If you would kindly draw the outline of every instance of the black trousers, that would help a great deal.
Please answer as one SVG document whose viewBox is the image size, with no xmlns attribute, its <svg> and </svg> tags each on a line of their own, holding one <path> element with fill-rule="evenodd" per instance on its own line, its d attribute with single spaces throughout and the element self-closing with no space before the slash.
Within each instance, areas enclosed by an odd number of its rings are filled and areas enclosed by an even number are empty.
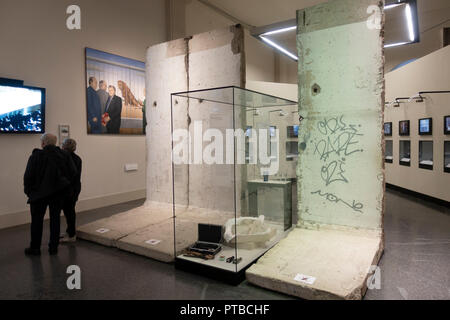
<svg viewBox="0 0 450 320">
<path fill-rule="evenodd" d="M 72 197 L 69 197 L 64 200 L 63 206 L 63 210 L 66 221 L 67 227 L 66 231 L 69 237 L 74 237 L 76 234 L 76 214 L 75 210 L 76 202 Z"/>
<path fill-rule="evenodd" d="M 58 194 L 56 195 L 39 200 L 30 203 L 31 216 L 32 220 L 31 225 L 31 240 L 30 247 L 34 249 L 40 249 L 42 240 L 43 226 L 43 222 L 47 207 L 49 207 L 50 221 L 50 235 L 49 248 L 53 249 L 58 247 L 59 243 L 60 229 L 60 215 L 62 208 L 62 196 Z"/>
</svg>

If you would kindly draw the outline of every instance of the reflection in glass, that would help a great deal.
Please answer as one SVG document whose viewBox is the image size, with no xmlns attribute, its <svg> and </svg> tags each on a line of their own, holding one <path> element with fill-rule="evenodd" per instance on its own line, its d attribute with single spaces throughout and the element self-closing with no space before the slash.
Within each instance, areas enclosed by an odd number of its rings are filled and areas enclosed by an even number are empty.
<svg viewBox="0 0 450 320">
<path fill-rule="evenodd" d="M 392 140 L 388 140 L 386 141 L 385 158 L 385 162 L 388 163 L 393 163 L 393 142 Z"/>
<path fill-rule="evenodd" d="M 173 202 L 175 222 L 175 236 L 176 266 L 207 275 L 215 275 L 229 282 L 238 282 L 245 277 L 245 269 L 284 237 L 293 224 L 293 196 L 296 161 L 288 162 L 284 156 L 287 128 L 298 124 L 298 107 L 296 102 L 235 87 L 220 88 L 172 94 L 173 182 Z"/>
<path fill-rule="evenodd" d="M 445 141 L 444 144 L 444 171 L 448 173 L 450 173 L 450 141 Z"/>
<path fill-rule="evenodd" d="M 399 159 L 399 161 L 400 165 L 409 166 L 411 165 L 411 142 L 409 141 L 400 141 Z"/>
<path fill-rule="evenodd" d="M 427 169 L 432 170 L 433 168 L 433 141 L 419 141 L 419 167 L 423 169 Z"/>
</svg>

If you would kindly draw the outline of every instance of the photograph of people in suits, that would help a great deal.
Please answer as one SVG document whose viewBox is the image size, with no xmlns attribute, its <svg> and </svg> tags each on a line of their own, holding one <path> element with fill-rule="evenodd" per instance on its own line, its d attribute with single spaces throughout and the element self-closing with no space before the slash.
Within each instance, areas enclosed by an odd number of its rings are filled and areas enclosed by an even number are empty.
<svg viewBox="0 0 450 320">
<path fill-rule="evenodd" d="M 144 128 L 145 126 L 144 122 L 145 112 L 144 108 L 145 92 L 145 63 L 143 62 L 108 53 L 94 49 L 86 48 L 86 75 L 87 97 L 87 130 L 88 134 L 115 134 L 138 135 L 145 134 Z"/>
<path fill-rule="evenodd" d="M 96 91 L 98 83 L 96 77 L 89 77 L 89 86 L 87 89 L 87 104 L 88 122 L 90 126 L 91 133 L 101 133 L 101 109 L 100 100 L 98 95 Z"/>
<path fill-rule="evenodd" d="M 103 115 L 105 112 L 106 106 L 109 96 L 109 94 L 107 90 L 107 83 L 105 80 L 101 80 L 99 83 L 99 88 L 97 91 L 98 96 L 99 96 L 101 108 L 101 114 Z M 102 126 L 102 133 L 107 133 L 106 126 Z"/>
<path fill-rule="evenodd" d="M 119 134 L 120 132 L 121 121 L 122 105 L 122 99 L 116 95 L 116 89 L 114 86 L 110 85 L 108 88 L 109 97 L 106 104 L 105 112 L 103 116 L 103 124 L 106 128 L 108 134 Z"/>
</svg>

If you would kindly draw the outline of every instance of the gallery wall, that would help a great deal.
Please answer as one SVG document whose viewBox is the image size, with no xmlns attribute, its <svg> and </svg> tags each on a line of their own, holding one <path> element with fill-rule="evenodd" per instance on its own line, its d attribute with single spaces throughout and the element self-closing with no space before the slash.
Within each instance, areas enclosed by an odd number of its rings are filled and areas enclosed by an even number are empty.
<svg viewBox="0 0 450 320">
<path fill-rule="evenodd" d="M 450 173 L 444 173 L 444 141 L 450 141 L 450 135 L 444 135 L 444 116 L 450 115 L 450 94 L 426 94 L 424 103 L 420 103 L 403 101 L 397 109 L 389 106 L 385 109 L 385 122 L 393 122 L 393 135 L 385 140 L 393 140 L 393 164 L 386 163 L 386 182 L 390 184 L 450 202 Z M 427 91 L 450 90 L 450 45 L 424 57 L 408 65 L 390 73 L 386 74 L 386 101 L 390 102 L 399 97 L 412 97 L 420 91 Z M 419 169 L 419 142 L 421 141 L 434 141 L 434 161 L 433 170 Z M 399 140 L 411 140 L 411 167 L 401 166 L 399 161 Z M 418 120 L 422 118 L 433 118 L 433 136 L 419 136 L 418 131 Z M 410 136 L 399 137 L 399 123 L 403 120 L 410 120 Z"/>
<path fill-rule="evenodd" d="M 80 0 L 75 3 L 81 7 L 81 30 L 67 30 L 66 25 L 66 8 L 74 2 L 63 0 L 2 0 L 0 8 L 0 40 L 2 44 L 0 52 L 0 77 L 19 79 L 24 80 L 27 85 L 47 88 L 46 132 L 57 133 L 59 124 L 70 124 L 71 136 L 79 142 L 78 153 L 84 161 L 82 180 L 82 189 L 78 210 L 85 210 L 145 197 L 145 136 L 94 136 L 86 134 L 85 75 L 84 47 L 89 47 L 145 62 L 146 47 L 166 40 L 166 8 L 164 0 L 135 1 L 127 2 L 116 0 Z M 0 147 L 2 151 L 0 177 L 0 228 L 28 222 L 29 216 L 26 198 L 23 192 L 23 175 L 27 160 L 32 150 L 40 145 L 39 135 L 0 135 Z M 124 171 L 124 165 L 129 163 L 138 164 L 138 171 L 128 173 Z"/>
</svg>

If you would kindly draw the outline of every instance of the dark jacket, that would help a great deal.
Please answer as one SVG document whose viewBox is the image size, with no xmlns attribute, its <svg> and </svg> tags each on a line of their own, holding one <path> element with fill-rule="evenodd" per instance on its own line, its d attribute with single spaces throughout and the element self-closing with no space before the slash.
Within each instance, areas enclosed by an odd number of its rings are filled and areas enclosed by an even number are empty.
<svg viewBox="0 0 450 320">
<path fill-rule="evenodd" d="M 94 133 L 101 133 L 101 104 L 100 99 L 96 91 L 90 86 L 87 89 L 87 109 L 88 121 L 91 127 L 91 132 Z M 93 122 L 93 118 L 97 118 L 97 122 Z"/>
<path fill-rule="evenodd" d="M 115 95 L 113 98 L 108 100 L 105 112 L 108 113 L 109 116 L 111 120 L 107 123 L 106 127 L 107 129 L 107 133 L 114 134 L 119 134 L 120 132 L 121 121 L 122 103 L 122 99 L 119 97 Z"/>
<path fill-rule="evenodd" d="M 76 170 L 76 175 L 75 175 L 73 180 L 72 181 L 72 185 L 74 201 L 78 201 L 78 197 L 81 191 L 81 181 L 82 165 L 82 161 L 80 157 L 74 153 L 72 152 L 70 155 L 75 166 Z"/>
<path fill-rule="evenodd" d="M 28 203 L 33 202 L 55 195 L 60 192 L 65 192 L 64 196 L 72 192 L 70 186 L 77 172 L 74 164 L 68 153 L 55 146 L 46 146 L 43 150 L 39 149 L 33 150 L 32 154 L 29 158 L 26 170 L 24 176 L 24 192 L 29 198 Z"/>
</svg>

